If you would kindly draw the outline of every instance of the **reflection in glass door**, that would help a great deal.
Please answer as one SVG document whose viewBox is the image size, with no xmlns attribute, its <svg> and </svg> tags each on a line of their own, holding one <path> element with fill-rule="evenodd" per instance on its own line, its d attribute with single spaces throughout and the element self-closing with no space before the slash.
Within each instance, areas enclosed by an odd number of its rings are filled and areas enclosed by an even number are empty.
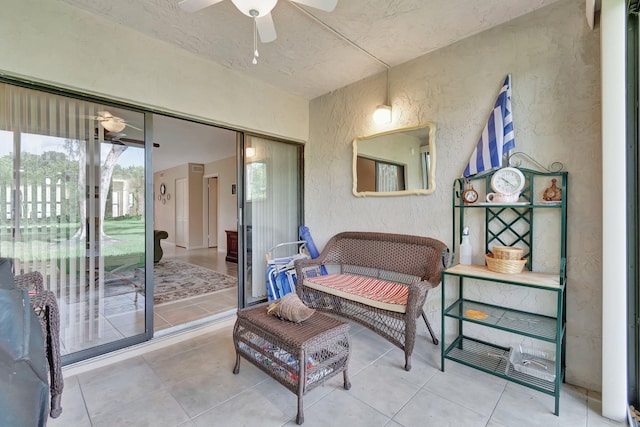
<svg viewBox="0 0 640 427">
<path fill-rule="evenodd" d="M 46 288 L 56 295 L 60 313 L 61 354 L 69 361 L 77 360 L 79 351 L 89 355 L 118 348 L 117 342 L 139 335 L 140 342 L 145 332 L 145 161 L 144 132 L 126 124 L 135 123 L 141 130 L 144 126 L 144 114 L 7 84 L 0 84 L 0 256 L 14 259 L 16 274 L 37 271 L 42 274 Z M 102 345 L 101 350 L 91 350 Z"/>
<path fill-rule="evenodd" d="M 266 255 L 274 246 L 298 240 L 298 228 L 302 220 L 301 145 L 280 142 L 247 135 L 245 139 L 244 198 L 244 220 L 246 273 L 245 304 L 266 299 Z M 272 257 L 283 257 L 295 254 L 296 246 L 283 246 L 272 251 Z"/>
</svg>

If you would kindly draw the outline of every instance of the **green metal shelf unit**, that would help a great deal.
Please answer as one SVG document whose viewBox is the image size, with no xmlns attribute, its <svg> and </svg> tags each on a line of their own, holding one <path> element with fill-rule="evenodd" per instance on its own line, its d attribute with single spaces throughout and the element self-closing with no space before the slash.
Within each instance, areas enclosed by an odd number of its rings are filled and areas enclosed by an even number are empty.
<svg viewBox="0 0 640 427">
<path fill-rule="evenodd" d="M 453 222 L 453 248 L 458 247 L 466 219 L 476 210 L 484 209 L 485 253 L 489 253 L 493 246 L 516 246 L 523 249 L 523 258 L 527 259 L 525 271 L 517 274 L 503 274 L 490 271 L 483 265 L 455 265 L 444 271 L 442 279 L 442 329 L 441 371 L 445 371 L 445 359 L 452 360 L 550 395 L 555 397 L 555 415 L 559 415 L 559 395 L 565 372 L 566 274 L 567 172 L 554 172 L 546 173 L 520 168 L 526 180 L 519 204 L 505 204 L 483 203 L 465 204 L 460 197 L 467 184 L 463 178 L 454 181 L 452 202 Z M 555 370 L 552 381 L 516 370 L 510 360 L 511 346 L 498 345 L 465 334 L 465 327 L 467 323 L 511 333 L 553 344 L 555 351 Z M 555 294 L 556 309 L 554 315 L 550 316 L 465 298 L 465 280 L 498 283 L 532 289 L 536 292 L 551 292 Z M 559 232 L 542 238 L 558 240 L 559 248 L 558 270 L 551 272 L 532 272 L 536 244 L 534 240 L 534 213 L 540 209 L 552 209 L 560 227 Z M 554 203 L 542 200 L 543 189 L 554 179 L 561 184 L 562 200 Z M 493 171 L 482 176 L 471 178 L 469 183 L 487 195 L 491 190 L 490 183 Z M 455 319 L 458 325 L 453 341 L 447 342 L 445 334 L 445 319 Z M 456 283 L 458 287 L 455 301 L 447 306 L 446 287 Z M 486 319 L 469 317 L 470 311 L 485 313 Z"/>
</svg>

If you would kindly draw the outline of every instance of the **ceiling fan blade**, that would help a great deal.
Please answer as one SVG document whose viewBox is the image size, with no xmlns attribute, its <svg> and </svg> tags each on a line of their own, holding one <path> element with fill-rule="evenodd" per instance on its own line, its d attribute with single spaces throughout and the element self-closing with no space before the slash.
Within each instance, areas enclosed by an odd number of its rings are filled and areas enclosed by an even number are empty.
<svg viewBox="0 0 640 427">
<path fill-rule="evenodd" d="M 119 141 L 121 138 L 126 137 L 126 134 L 121 132 L 115 132 L 105 131 L 105 136 L 114 141 Z"/>
<path fill-rule="evenodd" d="M 98 111 L 98 119 L 109 119 L 113 117 L 114 117 L 110 112 L 105 110 L 106 111 Z"/>
<path fill-rule="evenodd" d="M 293 2 L 301 4 L 315 8 L 321 10 L 328 12 L 332 12 L 335 8 L 337 4 L 337 0 L 290 0 Z"/>
<path fill-rule="evenodd" d="M 180 9 L 181 8 L 187 12 L 193 13 L 222 1 L 223 0 L 183 0 L 179 2 Z"/>
<path fill-rule="evenodd" d="M 274 41 L 277 37 L 276 30 L 270 13 L 262 17 L 255 18 L 257 29 L 262 43 L 268 43 Z"/>
</svg>

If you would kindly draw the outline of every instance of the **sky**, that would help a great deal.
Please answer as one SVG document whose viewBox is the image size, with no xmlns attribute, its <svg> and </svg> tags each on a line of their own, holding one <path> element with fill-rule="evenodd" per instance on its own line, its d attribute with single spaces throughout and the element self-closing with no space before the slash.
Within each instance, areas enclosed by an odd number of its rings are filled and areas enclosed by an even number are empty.
<svg viewBox="0 0 640 427">
<path fill-rule="evenodd" d="M 36 154 L 40 154 L 48 151 L 65 152 L 64 147 L 65 138 L 51 136 L 23 133 L 21 139 L 22 147 L 22 151 L 28 151 Z M 118 164 L 124 168 L 131 166 L 140 166 L 144 165 L 144 148 L 128 147 L 121 155 L 118 160 Z M 0 130 L 0 158 L 13 153 L 13 132 Z M 108 143 L 101 144 L 101 159 L 105 158 L 112 145 Z"/>
</svg>

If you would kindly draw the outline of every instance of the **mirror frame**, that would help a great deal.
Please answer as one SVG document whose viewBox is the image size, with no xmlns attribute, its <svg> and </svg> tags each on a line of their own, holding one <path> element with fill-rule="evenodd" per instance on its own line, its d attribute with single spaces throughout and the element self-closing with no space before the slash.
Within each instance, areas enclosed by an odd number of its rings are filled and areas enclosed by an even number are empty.
<svg viewBox="0 0 640 427">
<path fill-rule="evenodd" d="M 418 195 L 428 195 L 433 193 L 436 188 L 435 174 L 436 168 L 436 152 L 435 135 L 436 127 L 434 122 L 423 122 L 415 126 L 400 128 L 365 136 L 356 137 L 353 141 L 353 155 L 352 174 L 353 184 L 352 191 L 355 197 L 384 197 L 395 196 Z M 425 127 L 429 127 L 429 141 L 431 157 L 429 179 L 432 184 L 429 189 L 417 189 L 388 192 L 363 191 L 357 192 L 357 163 L 358 153 L 357 148 L 358 142 L 402 132 L 417 130 Z"/>
</svg>

